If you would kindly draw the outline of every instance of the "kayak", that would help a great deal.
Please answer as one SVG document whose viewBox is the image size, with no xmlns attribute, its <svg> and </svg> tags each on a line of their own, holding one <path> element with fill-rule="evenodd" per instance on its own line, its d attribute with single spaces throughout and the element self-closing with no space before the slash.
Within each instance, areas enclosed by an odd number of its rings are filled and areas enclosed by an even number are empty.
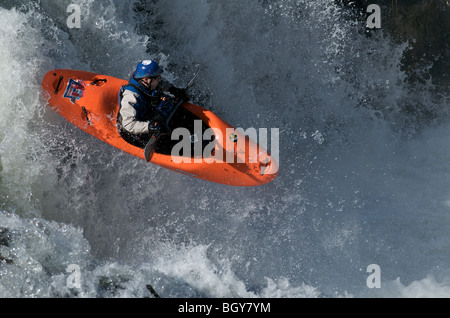
<svg viewBox="0 0 450 318">
<path fill-rule="evenodd" d="M 172 131 L 171 135 L 162 136 L 158 141 L 150 162 L 170 170 L 192 177 L 212 182 L 234 186 L 256 186 L 265 184 L 275 179 L 278 172 L 278 164 L 275 158 L 241 129 L 236 129 L 227 123 L 212 112 L 200 106 L 185 101 L 178 108 L 169 122 Z M 50 107 L 68 121 L 92 136 L 138 158 L 145 160 L 144 149 L 127 142 L 120 135 L 117 124 L 117 117 L 119 109 L 119 91 L 128 81 L 110 76 L 83 71 L 62 69 L 48 71 L 42 82 L 42 89 Z"/>
</svg>

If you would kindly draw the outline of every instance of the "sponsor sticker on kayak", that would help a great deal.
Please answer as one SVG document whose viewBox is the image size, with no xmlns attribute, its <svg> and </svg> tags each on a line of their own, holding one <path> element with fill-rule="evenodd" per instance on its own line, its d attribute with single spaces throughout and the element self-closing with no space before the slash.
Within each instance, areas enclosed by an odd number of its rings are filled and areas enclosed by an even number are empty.
<svg viewBox="0 0 450 318">
<path fill-rule="evenodd" d="M 82 97 L 83 97 L 84 93 L 85 85 L 84 81 L 80 80 L 78 80 L 70 79 L 65 91 L 63 97 L 68 98 L 70 99 L 72 103 L 74 103 Z"/>
</svg>

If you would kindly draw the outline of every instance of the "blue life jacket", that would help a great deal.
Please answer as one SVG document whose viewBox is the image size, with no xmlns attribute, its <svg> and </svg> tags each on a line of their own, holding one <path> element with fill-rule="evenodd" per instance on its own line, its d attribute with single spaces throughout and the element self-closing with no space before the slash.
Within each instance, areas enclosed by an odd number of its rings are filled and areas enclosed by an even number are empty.
<svg viewBox="0 0 450 318">
<path fill-rule="evenodd" d="M 136 120 L 141 121 L 146 121 L 150 120 L 159 121 L 161 120 L 161 115 L 163 118 L 167 118 L 174 106 L 172 99 L 165 96 L 156 89 L 152 91 L 149 90 L 138 82 L 133 76 L 127 85 L 122 86 L 119 93 L 119 105 L 121 105 L 122 95 L 125 90 L 129 90 L 138 95 L 136 104 L 132 106 L 136 109 Z"/>
</svg>

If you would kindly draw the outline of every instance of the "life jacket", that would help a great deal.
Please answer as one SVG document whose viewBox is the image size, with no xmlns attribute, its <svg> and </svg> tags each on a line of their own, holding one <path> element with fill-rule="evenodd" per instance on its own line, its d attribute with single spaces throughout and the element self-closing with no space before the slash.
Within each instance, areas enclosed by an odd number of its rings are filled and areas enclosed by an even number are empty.
<svg viewBox="0 0 450 318">
<path fill-rule="evenodd" d="M 132 106 L 136 109 L 136 120 L 143 121 L 153 120 L 157 122 L 161 121 L 165 118 L 167 118 L 174 106 L 174 104 L 172 100 L 157 90 L 150 91 L 141 85 L 134 77 L 130 79 L 129 83 L 121 87 L 119 93 L 119 107 L 121 107 L 121 102 L 123 97 L 123 93 L 125 90 L 129 90 L 138 95 L 136 104 Z"/>
</svg>

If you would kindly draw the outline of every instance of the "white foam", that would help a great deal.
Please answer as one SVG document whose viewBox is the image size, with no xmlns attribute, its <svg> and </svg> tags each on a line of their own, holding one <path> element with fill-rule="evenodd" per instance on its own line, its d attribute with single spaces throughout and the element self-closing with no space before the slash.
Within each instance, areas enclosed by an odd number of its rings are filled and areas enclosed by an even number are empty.
<svg viewBox="0 0 450 318">
<path fill-rule="evenodd" d="M 393 45 L 381 35 L 360 36 L 354 21 L 346 22 L 332 0 L 317 3 L 293 1 L 210 2 L 190 0 L 145 2 L 139 10 L 132 8 L 138 1 L 84 1 L 79 2 L 82 12 L 81 29 L 67 29 L 65 10 L 70 1 L 40 1 L 40 6 L 8 10 L 0 8 L 0 78 L 0 156 L 0 208 L 16 215 L 1 216 L 1 224 L 19 235 L 13 241 L 18 251 L 1 250 L 18 261 L 1 268 L 16 278 L 3 281 L 1 293 L 6 296 L 28 296 L 65 295 L 146 296 L 145 283 L 154 280 L 164 296 L 260 297 L 306 297 L 367 295 L 364 271 L 359 270 L 376 261 L 382 268 L 382 295 L 404 296 L 449 295 L 446 282 L 427 276 L 435 267 L 448 265 L 447 247 L 448 237 L 448 125 L 438 122 L 417 135 L 416 118 L 404 110 L 421 111 L 420 105 L 429 107 L 441 120 L 445 119 L 445 99 L 433 99 L 432 86 L 428 83 L 411 90 L 404 84 L 407 75 L 399 65 L 408 44 Z M 189 68 L 199 62 L 203 67 L 197 82 L 197 98 L 235 126 L 281 127 L 280 157 L 283 162 L 278 179 L 267 187 L 250 189 L 223 188 L 152 167 L 89 138 L 47 109 L 39 88 L 43 75 L 52 68 L 77 68 L 126 78 L 139 61 L 148 58 L 156 58 L 172 79 L 190 78 Z M 67 262 L 80 263 L 84 273 L 83 290 L 77 293 L 65 286 Z M 114 259 L 118 262 L 91 263 L 91 252 L 97 260 Z M 88 240 L 92 252 L 83 251 Z"/>
</svg>

